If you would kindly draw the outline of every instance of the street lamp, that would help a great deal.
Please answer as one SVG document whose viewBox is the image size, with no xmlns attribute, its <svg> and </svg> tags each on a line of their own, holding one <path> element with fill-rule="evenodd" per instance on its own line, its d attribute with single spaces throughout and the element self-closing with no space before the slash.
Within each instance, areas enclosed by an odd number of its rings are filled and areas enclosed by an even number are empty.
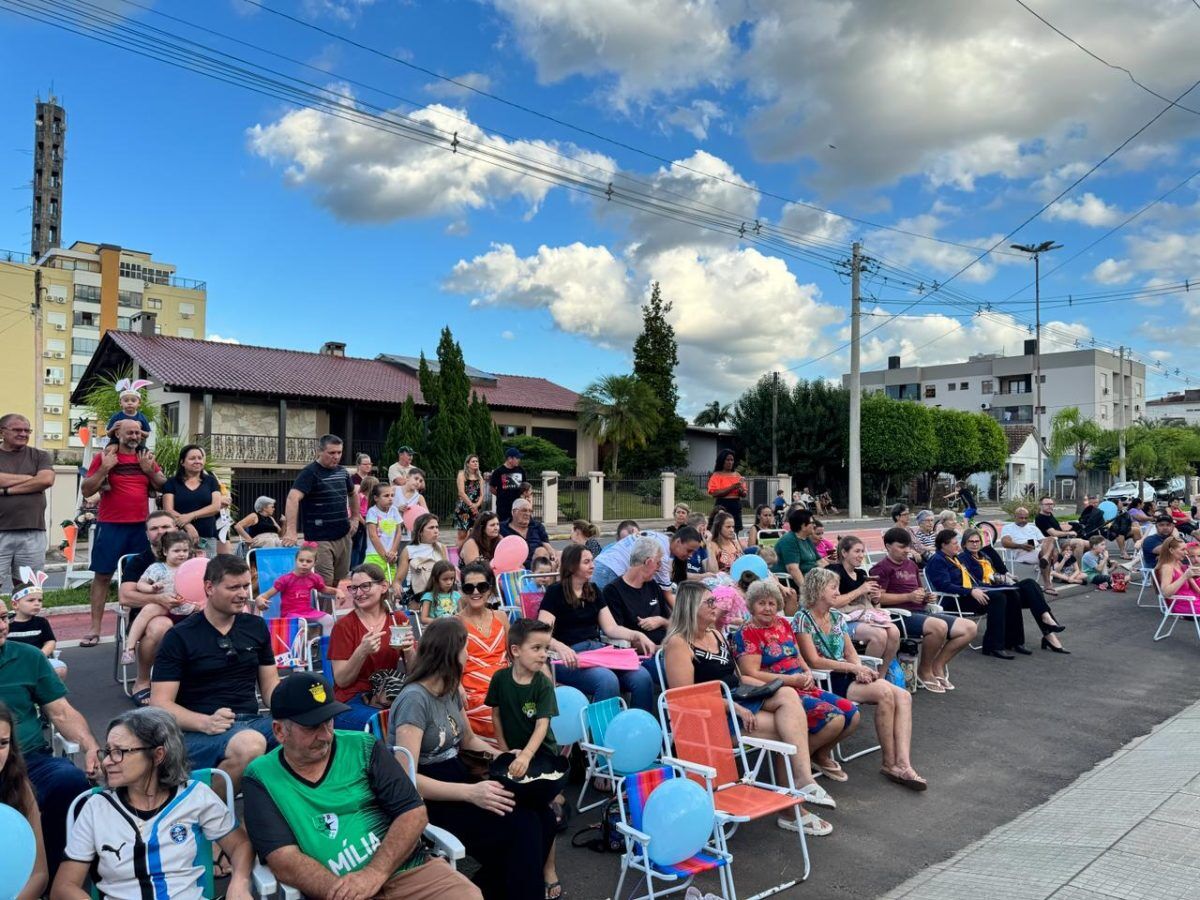
<svg viewBox="0 0 1200 900">
<path fill-rule="evenodd" d="M 1035 398 L 1035 425 L 1037 432 L 1037 445 L 1039 482 L 1040 489 L 1044 489 L 1045 477 L 1043 466 L 1043 442 L 1040 363 L 1040 254 L 1061 248 L 1063 245 L 1048 240 L 1036 245 L 1011 244 L 1011 248 L 1031 255 L 1035 263 L 1035 337 L 1034 364 Z"/>
</svg>

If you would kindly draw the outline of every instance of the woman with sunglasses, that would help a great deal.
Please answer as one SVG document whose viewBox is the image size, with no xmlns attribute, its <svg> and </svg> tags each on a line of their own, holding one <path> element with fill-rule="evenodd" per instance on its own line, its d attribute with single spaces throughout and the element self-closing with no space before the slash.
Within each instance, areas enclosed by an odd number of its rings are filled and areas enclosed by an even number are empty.
<svg viewBox="0 0 1200 900">
<path fill-rule="evenodd" d="M 467 630 L 467 658 L 462 675 L 462 686 L 466 694 L 466 715 L 475 734 L 490 741 L 496 737 L 490 708 L 485 702 L 492 675 L 509 664 L 506 654 L 507 644 L 508 617 L 490 607 L 495 588 L 492 572 L 486 564 L 474 563 L 466 566 L 462 573 L 462 600 L 459 615 Z"/>
<path fill-rule="evenodd" d="M 391 628 L 397 626 L 410 626 L 409 617 L 402 611 L 391 611 L 386 598 L 388 585 L 384 570 L 372 563 L 363 563 L 352 570 L 347 590 L 352 603 L 352 611 L 338 619 L 332 630 L 327 655 L 332 664 L 335 699 L 352 707 L 350 711 L 338 715 L 334 727 L 347 730 L 362 730 L 369 720 L 389 704 L 381 702 L 371 684 L 372 676 L 379 672 L 403 673 L 414 661 L 415 647 L 411 626 L 399 633 L 400 642 L 393 645 Z"/>
<path fill-rule="evenodd" d="M 250 900 L 253 851 L 244 828 L 237 825 L 233 811 L 210 786 L 190 779 L 182 735 L 171 714 L 148 706 L 127 712 L 110 721 L 104 747 L 99 750 L 107 789 L 88 797 L 79 807 L 51 893 L 52 900 L 87 900 L 92 895 L 82 887 L 90 876 L 102 897 L 139 899 L 152 884 L 152 895 L 179 900 L 200 900 L 203 896 L 198 841 L 217 842 L 223 855 L 233 863 L 226 897 L 232 900 Z"/>
</svg>

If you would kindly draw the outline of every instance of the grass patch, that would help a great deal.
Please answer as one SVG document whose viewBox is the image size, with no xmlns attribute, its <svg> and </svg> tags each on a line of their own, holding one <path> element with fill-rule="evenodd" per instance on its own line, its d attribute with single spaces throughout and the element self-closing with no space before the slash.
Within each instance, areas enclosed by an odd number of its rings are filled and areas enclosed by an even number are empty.
<svg viewBox="0 0 1200 900">
<path fill-rule="evenodd" d="M 79 587 L 70 589 L 50 589 L 43 592 L 43 605 L 45 609 L 89 603 L 89 585 L 84 585 Z"/>
</svg>

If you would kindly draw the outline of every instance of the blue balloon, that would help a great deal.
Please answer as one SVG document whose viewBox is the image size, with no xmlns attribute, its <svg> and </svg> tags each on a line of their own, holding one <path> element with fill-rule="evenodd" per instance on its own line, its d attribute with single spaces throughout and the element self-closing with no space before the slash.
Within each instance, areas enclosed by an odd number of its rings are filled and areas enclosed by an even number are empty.
<svg viewBox="0 0 1200 900">
<path fill-rule="evenodd" d="M 579 690 L 569 686 L 561 685 L 554 688 L 559 714 L 551 719 L 551 729 L 557 742 L 563 746 L 580 741 L 583 737 L 583 730 L 580 713 L 589 704 L 586 696 Z"/>
<path fill-rule="evenodd" d="M 744 554 L 733 563 L 730 571 L 730 575 L 734 582 L 738 582 L 743 574 L 748 571 L 752 572 L 762 580 L 768 579 L 771 573 L 765 560 L 757 554 Z"/>
<path fill-rule="evenodd" d="M 16 808 L 0 803 L 0 835 L 4 835 L 4 850 L 0 855 L 0 897 L 15 897 L 27 882 L 34 868 L 36 849 L 33 831 L 25 817 Z"/>
<path fill-rule="evenodd" d="M 1111 501 L 1107 500 L 1099 504 L 1099 509 L 1104 516 L 1105 521 L 1110 521 L 1116 517 L 1118 513 L 1118 507 Z"/>
<path fill-rule="evenodd" d="M 697 853 L 711 837 L 714 819 L 714 808 L 707 791 L 698 784 L 686 778 L 676 776 L 652 791 L 646 803 L 643 815 L 642 830 L 651 836 L 648 851 L 651 860 L 659 865 L 670 866 L 688 859 Z"/>
<path fill-rule="evenodd" d="M 659 723 L 649 712 L 637 709 L 629 709 L 621 712 L 613 718 L 605 732 L 603 743 L 614 750 L 612 765 L 618 774 L 630 774 L 643 771 L 651 766 L 661 750 L 662 734 Z"/>
</svg>

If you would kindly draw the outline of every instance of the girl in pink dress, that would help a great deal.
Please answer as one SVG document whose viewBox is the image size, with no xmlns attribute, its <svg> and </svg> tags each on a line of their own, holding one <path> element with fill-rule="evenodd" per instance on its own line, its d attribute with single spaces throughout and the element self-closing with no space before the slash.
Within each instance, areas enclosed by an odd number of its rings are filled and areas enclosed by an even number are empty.
<svg viewBox="0 0 1200 900">
<path fill-rule="evenodd" d="M 274 595 L 281 595 L 279 618 L 304 618 L 310 622 L 320 624 L 324 634 L 330 634 L 334 623 L 333 617 L 312 606 L 311 591 L 325 592 L 327 588 L 322 578 L 314 570 L 316 559 L 316 548 L 304 544 L 298 551 L 293 571 L 277 578 L 273 586 L 256 599 L 256 608 L 265 611 Z"/>
</svg>

